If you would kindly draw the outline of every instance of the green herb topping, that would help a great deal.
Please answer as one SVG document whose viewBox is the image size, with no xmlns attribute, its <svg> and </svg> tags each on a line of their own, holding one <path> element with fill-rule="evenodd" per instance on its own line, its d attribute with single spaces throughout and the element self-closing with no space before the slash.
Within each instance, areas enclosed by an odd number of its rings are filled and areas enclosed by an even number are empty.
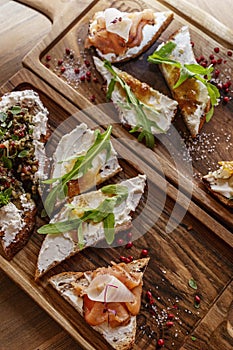
<svg viewBox="0 0 233 350">
<path fill-rule="evenodd" d="M 196 281 L 192 278 L 190 279 L 189 279 L 188 283 L 189 285 L 192 289 L 197 290 L 197 285 Z"/>
<path fill-rule="evenodd" d="M 164 44 L 160 49 L 156 50 L 153 54 L 148 57 L 148 61 L 157 64 L 166 64 L 171 65 L 180 69 L 180 75 L 178 80 L 173 87 L 173 90 L 177 88 L 188 79 L 193 78 L 197 80 L 202 82 L 206 87 L 210 98 L 211 106 L 210 110 L 206 115 L 206 122 L 210 121 L 211 117 L 213 116 L 214 110 L 214 106 L 218 105 L 218 99 L 220 95 L 218 88 L 210 82 L 211 78 L 211 74 L 214 69 L 212 65 L 206 68 L 205 68 L 198 64 L 182 64 L 175 60 L 169 58 L 172 54 L 172 53 L 176 46 L 175 42 L 169 42 Z"/>
<path fill-rule="evenodd" d="M 115 236 L 115 232 L 114 228 L 115 224 L 114 208 L 118 206 L 127 199 L 128 195 L 128 188 L 125 186 L 115 184 L 117 185 L 110 185 L 102 187 L 101 190 L 104 194 L 108 195 L 110 197 L 105 198 L 102 203 L 100 203 L 98 207 L 94 209 L 78 207 L 72 204 L 66 206 L 70 209 L 70 218 L 65 221 L 52 223 L 45 225 L 38 229 L 38 234 L 59 234 L 67 232 L 73 230 L 77 229 L 78 241 L 81 249 L 84 245 L 84 239 L 82 229 L 82 223 L 87 221 L 91 221 L 95 223 L 103 222 L 104 232 L 105 238 L 109 246 L 114 240 Z M 72 218 L 72 210 L 80 210 L 85 213 L 79 218 Z"/>
<path fill-rule="evenodd" d="M 124 81 L 113 67 L 109 61 L 105 60 L 104 67 L 111 73 L 113 77 L 110 82 L 107 93 L 107 99 L 110 100 L 116 84 L 117 82 L 125 92 L 126 96 L 126 103 L 118 102 L 119 106 L 125 109 L 130 110 L 134 110 L 137 118 L 137 125 L 129 131 L 132 133 L 140 131 L 138 138 L 139 141 L 142 141 L 145 137 L 145 140 L 147 147 L 154 148 L 154 136 L 152 132 L 152 126 L 161 132 L 165 132 L 158 125 L 156 122 L 148 118 L 145 112 L 147 109 L 153 115 L 157 115 L 158 111 L 148 107 L 139 100 L 132 91 L 129 85 Z"/>
<path fill-rule="evenodd" d="M 5 205 L 7 205 L 10 201 L 11 200 L 12 188 L 8 188 L 3 191 L 0 191 L 0 208 Z"/>
<path fill-rule="evenodd" d="M 109 126 L 105 133 L 101 134 L 99 130 L 95 130 L 95 140 L 93 144 L 87 151 L 85 155 L 79 156 L 74 159 L 76 159 L 73 167 L 70 171 L 59 178 L 54 178 L 43 181 L 43 183 L 47 184 L 51 184 L 55 183 L 54 187 L 51 190 L 45 201 L 44 206 L 46 211 L 48 215 L 51 215 L 54 209 L 57 200 L 63 200 L 67 195 L 68 191 L 68 187 L 67 185 L 69 181 L 78 179 L 87 173 L 90 168 L 92 168 L 95 157 L 104 150 L 106 150 L 106 162 L 109 158 L 111 153 L 111 147 L 110 138 L 112 127 L 113 126 Z"/>
</svg>

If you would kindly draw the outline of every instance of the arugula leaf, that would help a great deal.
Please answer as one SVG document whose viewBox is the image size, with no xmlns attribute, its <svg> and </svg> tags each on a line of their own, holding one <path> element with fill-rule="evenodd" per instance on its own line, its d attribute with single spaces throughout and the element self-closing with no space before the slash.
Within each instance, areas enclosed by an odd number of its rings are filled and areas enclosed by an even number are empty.
<svg viewBox="0 0 233 350">
<path fill-rule="evenodd" d="M 95 130 L 95 140 L 92 146 L 87 150 L 86 154 L 81 156 L 77 157 L 72 169 L 70 171 L 59 178 L 49 179 L 42 182 L 46 184 L 51 184 L 57 182 L 51 190 L 45 201 L 44 205 L 46 210 L 49 216 L 53 212 L 57 199 L 63 199 L 66 197 L 68 189 L 67 185 L 69 181 L 77 179 L 85 175 L 88 171 L 93 165 L 92 163 L 96 156 L 104 150 L 106 150 L 106 163 L 109 158 L 111 153 L 111 148 L 110 137 L 112 129 L 112 126 L 109 126 L 105 132 L 101 134 L 99 130 Z"/>
<path fill-rule="evenodd" d="M 103 222 L 104 232 L 107 243 L 110 244 L 113 242 L 115 236 L 115 232 L 114 228 L 115 224 L 115 217 L 113 212 L 115 207 L 121 204 L 128 196 L 128 188 L 125 186 L 115 184 L 117 185 L 109 185 L 105 186 L 100 190 L 104 193 L 112 197 L 105 198 L 101 204 L 98 207 L 93 209 L 87 208 L 80 208 L 72 204 L 67 206 L 71 211 L 72 216 L 72 210 L 81 209 L 84 213 L 80 218 L 76 219 L 70 219 L 60 222 L 51 223 L 43 226 L 36 231 L 41 234 L 57 234 L 67 232 L 74 229 L 77 229 L 78 240 L 81 248 L 84 244 L 84 239 L 82 229 L 82 222 L 91 221 L 95 223 Z"/>
<path fill-rule="evenodd" d="M 8 204 L 10 202 L 11 198 L 12 190 L 11 188 L 8 188 L 3 191 L 0 191 L 0 207 L 1 207 Z"/>
<path fill-rule="evenodd" d="M 104 228 L 104 232 L 106 240 L 106 241 L 109 245 L 113 243 L 115 236 L 115 232 L 114 228 L 115 222 L 115 217 L 113 213 L 111 213 L 105 217 L 103 221 Z"/>
<path fill-rule="evenodd" d="M 71 220 L 72 219 L 64 221 L 52 223 L 44 225 L 37 230 L 38 233 L 41 234 L 57 234 L 64 233 L 77 228 L 80 224 L 82 222 L 81 219 L 75 219 Z"/>
<path fill-rule="evenodd" d="M 81 223 L 78 227 L 77 232 L 78 241 L 79 245 L 79 249 L 81 250 L 83 249 L 85 244 L 84 245 L 84 241 L 83 232 L 82 225 Z"/>
<path fill-rule="evenodd" d="M 194 75 L 195 74 L 191 74 L 185 67 L 181 67 L 180 70 L 180 75 L 178 81 L 176 83 L 173 87 L 175 89 L 179 87 L 184 82 L 188 79 L 193 77 Z"/>
<path fill-rule="evenodd" d="M 157 49 L 152 56 L 155 55 L 155 56 L 158 55 L 160 57 L 165 58 L 171 55 L 171 54 L 176 46 L 177 45 L 173 42 L 171 41 L 166 44 L 161 46 L 160 49 Z"/>
<path fill-rule="evenodd" d="M 138 100 L 138 99 L 132 91 L 130 87 L 119 75 L 114 69 L 109 61 L 105 60 L 104 62 L 104 66 L 113 76 L 113 77 L 108 87 L 107 95 L 107 99 L 111 99 L 112 94 L 114 90 L 116 82 L 120 85 L 126 94 L 126 103 L 119 102 L 119 107 L 129 110 L 134 110 L 138 122 L 136 126 L 129 131 L 132 133 L 140 131 L 138 138 L 139 141 L 141 141 L 145 138 L 146 143 L 147 147 L 152 148 L 154 147 L 154 136 L 152 132 L 152 126 L 157 128 L 159 131 L 164 132 L 157 124 L 155 121 L 151 121 L 147 116 L 145 112 L 146 106 Z M 150 108 L 150 112 L 156 114 L 159 112 L 151 110 Z"/>
<path fill-rule="evenodd" d="M 168 43 L 162 46 L 161 47 L 161 48 L 155 51 L 154 52 L 153 54 L 148 57 L 148 61 L 156 64 L 160 64 L 163 63 L 173 65 L 179 68 L 181 68 L 181 64 L 178 62 L 169 58 L 169 57 L 176 46 L 177 45 L 173 42 L 168 42 Z"/>
<path fill-rule="evenodd" d="M 213 115 L 214 111 L 214 106 L 218 105 L 218 99 L 220 95 L 219 91 L 216 86 L 209 82 L 211 79 L 211 74 L 214 69 L 212 65 L 206 68 L 198 64 L 186 64 L 182 65 L 179 61 L 173 60 L 168 57 L 172 55 L 172 52 L 177 45 L 173 42 L 169 42 L 164 44 L 160 49 L 156 50 L 153 54 L 148 57 L 148 61 L 157 64 L 169 64 L 180 69 L 180 75 L 178 80 L 173 87 L 175 89 L 177 88 L 188 79 L 193 78 L 202 82 L 207 88 L 208 93 L 210 98 L 211 106 L 210 110 L 206 115 L 206 122 L 209 122 Z"/>
</svg>

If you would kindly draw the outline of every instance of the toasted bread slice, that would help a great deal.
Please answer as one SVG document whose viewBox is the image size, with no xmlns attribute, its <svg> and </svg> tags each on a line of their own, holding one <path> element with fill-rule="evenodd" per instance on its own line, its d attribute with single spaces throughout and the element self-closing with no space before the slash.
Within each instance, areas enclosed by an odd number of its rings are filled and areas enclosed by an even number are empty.
<svg viewBox="0 0 233 350">
<path fill-rule="evenodd" d="M 138 56 L 153 44 L 173 19 L 173 13 L 169 11 L 165 12 L 153 12 L 153 10 L 145 10 L 141 12 L 136 12 L 130 13 L 122 12 L 114 8 L 110 8 L 96 13 L 95 14 L 89 26 L 89 33 L 85 47 L 95 46 L 97 53 L 101 58 L 109 60 L 111 62 L 116 62 L 125 61 Z"/>
<path fill-rule="evenodd" d="M 162 63 L 160 67 L 174 98 L 178 103 L 185 123 L 192 137 L 196 137 L 205 122 L 207 113 L 210 109 L 210 97 L 206 86 L 200 81 L 193 78 L 188 79 L 175 89 L 173 88 L 180 76 L 180 68 L 168 64 Z M 167 57 L 183 64 L 197 64 L 192 48 L 189 30 L 188 26 L 183 26 L 169 38 L 167 42 L 173 41 L 176 45 L 176 46 L 171 55 Z M 164 45 L 162 44 L 157 48 L 159 49 Z"/>
<path fill-rule="evenodd" d="M 0 110 L 8 115 L 7 121 L 9 122 L 14 119 L 15 114 L 17 117 L 17 122 L 19 125 L 19 130 L 14 130 L 14 122 L 9 130 L 9 134 L 6 134 L 1 141 L 2 143 L 11 141 L 11 138 L 17 144 L 19 144 L 20 140 L 27 142 L 27 150 L 30 146 L 31 159 L 32 157 L 34 167 L 29 176 L 27 176 L 26 172 L 17 171 L 21 174 L 21 181 L 32 181 L 34 184 L 38 182 L 38 179 L 44 179 L 45 164 L 46 160 L 44 146 L 48 136 L 48 110 L 43 105 L 38 94 L 32 90 L 24 90 L 22 91 L 15 91 L 7 93 L 0 98 Z M 26 157 L 21 155 L 22 164 Z M 10 112 L 13 107 L 13 114 Z M 21 130 L 23 134 L 19 134 Z M 18 108 L 18 111 L 15 109 Z"/>
<path fill-rule="evenodd" d="M 220 168 L 214 171 L 209 172 L 208 174 L 203 177 L 203 181 L 206 186 L 212 195 L 214 196 L 221 202 L 225 205 L 231 208 L 233 208 L 233 161 L 223 161 L 218 163 L 222 166 Z"/>
<path fill-rule="evenodd" d="M 158 134 L 162 132 L 167 132 L 175 115 L 177 109 L 178 103 L 170 98 L 155 90 L 147 84 L 126 73 L 115 67 L 114 69 L 120 77 L 130 88 L 138 100 L 142 103 L 145 108 L 143 109 L 148 119 L 155 123 L 158 127 L 152 125 L 151 130 L 154 135 Z M 127 108 L 131 106 L 124 107 L 127 101 L 125 92 L 119 84 L 116 84 L 111 98 L 114 104 L 118 110 L 120 119 L 123 124 L 130 127 L 134 127 L 138 124 L 137 115 L 134 108 Z M 108 87 L 113 77 L 113 76 L 105 66 L 103 61 L 96 57 L 94 57 L 94 62 L 97 69 L 107 82 Z"/>
<path fill-rule="evenodd" d="M 43 105 L 37 93 L 31 90 L 25 90 L 23 91 L 13 91 L 2 96 L 0 100 L 1 126 L 5 132 L 1 135 L 0 160 L 1 175 L 0 182 L 0 238 L 3 251 L 7 258 L 11 259 L 20 250 L 24 247 L 31 235 L 35 224 L 36 206 L 31 197 L 37 193 L 38 185 L 38 180 L 44 176 L 45 158 L 44 144 L 47 138 L 47 129 L 48 111 Z"/>
<path fill-rule="evenodd" d="M 35 279 L 37 279 L 56 265 L 87 247 L 94 246 L 103 241 L 105 237 L 104 232 L 104 226 L 103 221 L 96 223 L 90 221 L 82 223 L 83 246 L 81 247 L 76 229 L 57 234 L 47 234 L 42 244 L 38 258 Z M 116 232 L 125 230 L 130 227 L 132 221 L 130 214 L 135 210 L 138 205 L 145 188 L 146 179 L 145 175 L 140 175 L 138 176 L 121 182 L 120 185 L 127 187 L 128 191 L 127 198 L 119 205 L 115 206 L 113 212 L 115 219 L 114 227 Z M 53 223 L 65 221 L 69 219 L 72 211 L 72 219 L 79 218 L 84 214 L 82 208 L 95 209 L 107 198 L 109 198 L 109 195 L 104 193 L 100 190 L 90 192 L 74 197 L 70 203 L 72 205 L 64 208 L 50 221 Z"/>
<path fill-rule="evenodd" d="M 52 173 L 52 178 L 58 178 L 64 175 L 72 169 L 77 158 L 86 154 L 89 149 L 93 146 L 96 137 L 94 131 L 88 128 L 86 124 L 83 123 L 79 125 L 69 133 L 64 135 L 59 142 L 53 157 L 54 161 L 54 165 Z M 113 147 L 110 141 L 110 151 L 107 157 L 107 149 L 102 149 L 102 151 L 96 155 L 95 159 L 92 162 L 92 167 L 81 177 L 76 180 L 69 181 L 68 186 L 68 197 L 73 197 L 88 190 L 93 187 L 109 179 L 122 170 L 118 162 L 117 154 Z"/>
<path fill-rule="evenodd" d="M 6 205 L 0 208 L 0 240 L 2 245 L 2 249 L 5 255 L 9 260 L 13 258 L 15 254 L 19 252 L 27 243 L 33 231 L 35 224 L 36 207 L 34 201 L 29 198 L 26 194 L 22 194 L 17 202 L 17 206 L 12 202 L 10 202 Z"/>
<path fill-rule="evenodd" d="M 94 271 L 89 271 L 85 273 L 79 272 L 65 272 L 51 277 L 49 281 L 62 297 L 66 300 L 86 319 L 85 314 L 85 302 L 84 300 L 86 291 L 92 280 L 93 275 L 98 274 L 98 270 L 102 270 L 101 268 Z M 136 328 L 136 315 L 129 314 L 129 319 L 127 324 L 118 326 L 113 328 L 106 321 L 98 325 L 92 325 L 92 328 L 96 331 L 100 333 L 113 349 L 120 350 L 127 350 L 132 348 L 135 342 Z M 137 275 L 141 285 L 142 283 L 143 272 L 148 264 L 150 258 L 146 258 L 142 259 L 136 260 L 126 265 L 122 263 L 113 265 L 113 268 L 118 269 L 121 271 L 125 271 L 129 277 Z M 141 294 L 140 296 L 139 305 L 141 302 Z M 99 316 L 95 313 L 96 318 Z M 107 272 L 108 268 L 106 268 Z"/>
</svg>

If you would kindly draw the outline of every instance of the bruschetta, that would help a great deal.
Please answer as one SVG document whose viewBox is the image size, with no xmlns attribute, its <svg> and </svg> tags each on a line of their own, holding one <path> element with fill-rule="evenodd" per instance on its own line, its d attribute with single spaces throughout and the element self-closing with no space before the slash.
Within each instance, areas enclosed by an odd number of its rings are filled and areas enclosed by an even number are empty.
<svg viewBox="0 0 233 350">
<path fill-rule="evenodd" d="M 44 178 L 45 157 L 44 144 L 48 135 L 47 123 L 48 117 L 48 111 L 43 105 L 37 93 L 31 90 L 24 90 L 22 91 L 15 91 L 2 96 L 0 102 L 0 129 L 1 133 L 0 146 L 0 170 L 1 174 L 0 185 L 0 239 L 3 251 L 7 258 L 11 259 L 20 250 L 24 247 L 31 235 L 35 224 L 36 206 L 32 197 L 37 196 L 39 180 Z"/>
<path fill-rule="evenodd" d="M 111 82 L 115 81 L 114 89 L 112 89 L 110 98 L 119 112 L 119 116 L 121 121 L 125 126 L 133 129 L 137 128 L 137 131 L 147 133 L 151 135 L 152 140 L 154 140 L 154 135 L 167 132 L 176 114 L 178 103 L 165 95 L 154 89 L 147 84 L 140 81 L 131 75 L 123 71 L 116 67 L 114 67 L 107 61 L 102 61 L 96 55 L 93 59 L 96 67 L 107 83 L 107 91 L 113 86 Z"/>
<path fill-rule="evenodd" d="M 63 208 L 50 222 L 50 223 L 39 228 L 38 233 L 46 235 L 41 247 L 37 263 L 35 278 L 37 279 L 53 267 L 87 247 L 98 245 L 101 241 L 101 246 L 109 246 L 114 242 L 116 232 L 125 230 L 130 228 L 132 224 L 131 214 L 136 210 L 146 185 L 146 175 L 139 175 L 136 177 L 125 180 L 117 184 L 108 185 L 103 187 L 97 191 L 93 191 L 73 197 L 69 205 Z"/>
<path fill-rule="evenodd" d="M 48 196 L 46 196 L 46 190 L 43 196 L 44 200 L 44 205 L 48 215 L 52 215 L 53 209 L 61 203 L 79 194 L 91 189 L 109 179 L 122 170 L 119 164 L 116 151 L 113 147 L 110 139 L 111 133 L 111 126 L 102 134 L 99 129 L 91 130 L 86 124 L 81 123 L 70 132 L 62 136 L 56 147 L 53 157 L 50 178 L 44 181 L 51 185 Z"/>
<path fill-rule="evenodd" d="M 219 161 L 220 168 L 214 171 L 210 171 L 208 174 L 203 177 L 204 184 L 205 184 L 212 195 L 213 195 L 226 206 L 233 208 L 233 161 L 221 161 L 220 163 Z"/>
<path fill-rule="evenodd" d="M 50 283 L 61 296 L 67 301 L 83 316 L 85 320 L 95 331 L 100 333 L 113 349 L 120 350 L 125 350 L 132 349 L 135 341 L 136 331 L 136 316 L 140 311 L 143 282 L 143 274 L 149 262 L 149 257 L 143 259 L 135 260 L 128 264 L 122 263 L 112 263 L 112 266 L 98 268 L 94 271 L 80 272 L 66 272 L 53 276 L 49 280 Z"/>
<path fill-rule="evenodd" d="M 140 12 L 131 12 L 133 13 L 122 12 L 115 8 L 109 8 L 105 10 L 97 12 L 92 19 L 89 26 L 89 32 L 85 47 L 88 48 L 92 46 L 96 48 L 97 53 L 102 59 L 106 59 L 112 62 L 118 62 L 128 60 L 137 57 L 156 41 L 156 40 L 166 28 L 173 19 L 173 13 L 169 11 L 165 12 L 154 12 L 153 10 L 147 9 Z"/>
<path fill-rule="evenodd" d="M 205 68 L 197 64 L 191 43 L 191 39 L 188 26 L 183 26 L 170 37 L 167 42 L 162 43 L 155 51 L 153 54 L 148 57 L 148 61 L 154 63 L 158 63 L 174 98 L 178 103 L 182 115 L 185 123 L 192 137 L 196 137 L 199 133 L 205 121 L 209 121 L 213 113 L 213 109 L 218 103 L 218 97 L 220 97 L 217 87 L 210 83 L 211 75 L 214 67 Z"/>
</svg>

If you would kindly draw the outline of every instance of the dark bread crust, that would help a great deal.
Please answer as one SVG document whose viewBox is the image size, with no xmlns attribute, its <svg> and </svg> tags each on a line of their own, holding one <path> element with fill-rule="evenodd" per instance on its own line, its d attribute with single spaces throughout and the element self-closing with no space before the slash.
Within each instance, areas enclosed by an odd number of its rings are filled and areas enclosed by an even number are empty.
<svg viewBox="0 0 233 350">
<path fill-rule="evenodd" d="M 202 178 L 203 182 L 206 187 L 208 191 L 212 196 L 216 198 L 223 204 L 229 208 L 232 208 L 233 210 L 233 200 L 229 199 L 225 197 L 219 193 L 216 192 L 212 190 L 209 182 L 204 178 Z"/>
<path fill-rule="evenodd" d="M 32 211 L 29 211 L 25 212 L 24 217 L 25 226 L 19 231 L 14 240 L 9 246 L 5 247 L 4 247 L 2 239 L 2 237 L 4 234 L 4 232 L 0 232 L 0 237 L 2 245 L 2 250 L 7 259 L 11 260 L 27 243 L 33 232 L 35 225 L 36 220 L 35 216 L 37 211 L 35 207 Z"/>
</svg>

